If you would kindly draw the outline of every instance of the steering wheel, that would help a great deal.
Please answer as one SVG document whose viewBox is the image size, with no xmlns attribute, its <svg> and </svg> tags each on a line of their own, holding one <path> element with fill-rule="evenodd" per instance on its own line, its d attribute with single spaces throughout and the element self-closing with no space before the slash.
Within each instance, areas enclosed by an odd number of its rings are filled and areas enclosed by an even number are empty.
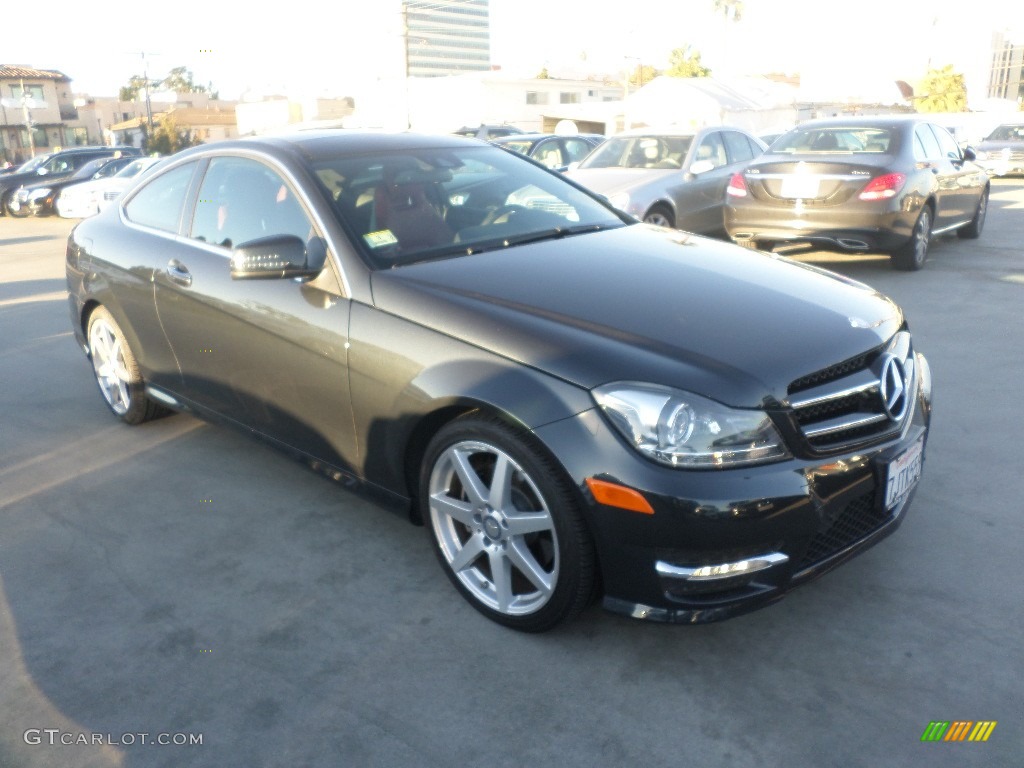
<svg viewBox="0 0 1024 768">
<path fill-rule="evenodd" d="M 501 224 L 509 222 L 511 218 L 519 214 L 529 211 L 529 209 L 524 206 L 512 204 L 504 204 L 487 214 L 481 225 Z"/>
</svg>

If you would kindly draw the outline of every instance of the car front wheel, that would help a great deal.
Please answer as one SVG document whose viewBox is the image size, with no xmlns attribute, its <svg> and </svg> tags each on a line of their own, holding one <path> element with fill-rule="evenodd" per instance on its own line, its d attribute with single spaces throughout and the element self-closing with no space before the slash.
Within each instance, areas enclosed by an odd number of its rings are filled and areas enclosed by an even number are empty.
<svg viewBox="0 0 1024 768">
<path fill-rule="evenodd" d="M 927 258 L 930 243 L 932 215 L 930 207 L 925 206 L 921 211 L 914 227 L 910 240 L 901 248 L 893 254 L 892 259 L 893 266 L 897 269 L 907 271 L 916 271 L 922 268 Z"/>
<path fill-rule="evenodd" d="M 672 211 L 664 205 L 657 204 L 650 209 L 645 215 L 643 221 L 647 223 L 668 228 L 674 228 L 674 217 Z"/>
<path fill-rule="evenodd" d="M 505 626 L 528 632 L 543 632 L 578 614 L 588 603 L 594 590 L 596 566 L 592 541 L 565 474 L 532 445 L 528 436 L 500 421 L 473 414 L 450 422 L 435 435 L 427 450 L 421 472 L 420 499 L 428 533 L 446 573 L 460 593 L 481 613 Z"/>
<path fill-rule="evenodd" d="M 105 402 L 114 414 L 128 424 L 138 424 L 164 414 L 167 410 L 148 398 L 136 359 L 122 331 L 108 310 L 103 307 L 97 307 L 90 316 L 88 326 L 88 342 L 95 378 Z"/>
</svg>

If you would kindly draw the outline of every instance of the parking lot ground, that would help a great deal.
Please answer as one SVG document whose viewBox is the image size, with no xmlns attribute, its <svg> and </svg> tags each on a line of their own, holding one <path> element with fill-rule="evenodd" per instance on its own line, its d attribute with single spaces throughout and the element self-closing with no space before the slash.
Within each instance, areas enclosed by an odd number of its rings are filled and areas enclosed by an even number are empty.
<svg viewBox="0 0 1024 768">
<path fill-rule="evenodd" d="M 64 245 L 71 221 L 0 218 L 0 765 L 4 768 L 450 766 L 871 766 L 1021 766 L 1024 753 L 1024 693 L 1021 686 L 1024 589 L 1017 576 L 1024 545 L 1024 418 L 1020 394 L 1024 368 L 1024 179 L 995 181 L 988 224 L 980 240 L 941 239 L 921 273 L 895 273 L 883 257 L 798 254 L 803 259 L 873 285 L 902 305 L 934 375 L 934 419 L 921 486 L 902 528 L 878 546 L 770 608 L 723 623 L 689 627 L 642 623 L 591 608 L 577 621 L 542 637 L 513 633 L 485 620 L 456 594 L 428 549 L 426 533 L 246 436 L 180 414 L 135 428 L 122 426 L 105 410 L 86 359 L 71 337 L 63 277 Z M 931 721 L 997 721 L 985 743 L 921 742 Z"/>
</svg>

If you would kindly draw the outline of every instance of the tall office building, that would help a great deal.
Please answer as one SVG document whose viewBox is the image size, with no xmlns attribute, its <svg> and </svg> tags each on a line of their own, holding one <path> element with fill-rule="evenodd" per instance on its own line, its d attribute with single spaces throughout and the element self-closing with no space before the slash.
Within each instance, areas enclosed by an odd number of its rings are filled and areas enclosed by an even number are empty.
<svg viewBox="0 0 1024 768">
<path fill-rule="evenodd" d="M 411 76 L 438 76 L 490 70 L 489 0 L 408 0 L 403 3 L 406 31 L 407 74 Z"/>
<path fill-rule="evenodd" d="M 997 32 L 993 37 L 993 55 L 988 94 L 990 98 L 1007 99 L 1020 102 L 1024 97 L 1024 40 L 1019 36 L 1016 40 L 1005 34 Z"/>
</svg>

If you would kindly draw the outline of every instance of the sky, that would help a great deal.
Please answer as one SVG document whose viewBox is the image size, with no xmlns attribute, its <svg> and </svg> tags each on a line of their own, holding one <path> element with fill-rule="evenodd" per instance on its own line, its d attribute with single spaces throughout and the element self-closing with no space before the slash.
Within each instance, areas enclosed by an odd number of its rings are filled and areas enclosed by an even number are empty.
<svg viewBox="0 0 1024 768">
<path fill-rule="evenodd" d="M 639 61 L 663 68 L 671 49 L 691 45 L 715 74 L 800 73 L 805 80 L 854 84 L 874 79 L 917 81 L 928 66 L 951 65 L 966 73 L 987 71 L 993 26 L 1013 28 L 1024 43 L 1024 4 L 1018 0 L 864 0 L 842 4 L 826 0 L 746 0 L 742 22 L 731 24 L 712 14 L 713 0 L 635 0 L 631 3 L 559 2 L 552 0 L 491 0 L 492 62 L 511 72 L 533 77 L 543 66 L 553 73 L 620 72 Z M 74 92 L 113 96 L 133 73 L 161 77 L 172 67 L 186 66 L 199 84 L 212 83 L 223 98 L 270 93 L 344 96 L 357 92 L 374 79 L 400 77 L 403 72 L 399 0 L 335 0 L 294 0 L 263 14 L 254 3 L 241 12 L 235 3 L 190 0 L 138 5 L 139 24 L 123 23 L 133 15 L 121 7 L 114 27 L 109 9 L 98 14 L 77 0 L 50 0 L 45 21 L 40 16 L 25 25 L 32 34 L 3 34 L 0 62 L 60 70 L 72 78 Z"/>
</svg>

